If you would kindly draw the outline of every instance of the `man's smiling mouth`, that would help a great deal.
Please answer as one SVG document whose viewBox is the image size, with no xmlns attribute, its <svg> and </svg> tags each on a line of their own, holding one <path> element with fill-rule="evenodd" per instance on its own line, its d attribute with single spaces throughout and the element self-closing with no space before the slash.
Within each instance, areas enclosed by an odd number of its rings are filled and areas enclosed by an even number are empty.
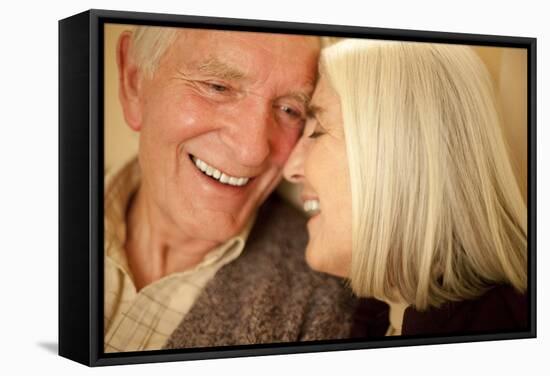
<svg viewBox="0 0 550 376">
<path fill-rule="evenodd" d="M 221 171 L 214 167 L 207 164 L 207 163 L 192 155 L 190 155 L 192 161 L 199 171 L 217 181 L 223 184 L 240 187 L 247 185 L 251 178 L 247 177 L 237 177 L 229 175 Z"/>
</svg>

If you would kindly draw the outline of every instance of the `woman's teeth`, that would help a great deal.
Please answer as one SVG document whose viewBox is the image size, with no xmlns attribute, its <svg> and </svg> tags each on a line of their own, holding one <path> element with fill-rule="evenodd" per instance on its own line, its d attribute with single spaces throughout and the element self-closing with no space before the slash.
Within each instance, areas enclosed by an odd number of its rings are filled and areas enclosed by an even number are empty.
<svg viewBox="0 0 550 376">
<path fill-rule="evenodd" d="M 236 177 L 228 175 L 209 165 L 203 161 L 196 157 L 192 156 L 192 160 L 197 168 L 205 174 L 220 182 L 221 183 L 234 186 L 243 186 L 247 184 L 250 178 L 246 177 Z"/>
<path fill-rule="evenodd" d="M 320 204 L 319 200 L 306 200 L 304 203 L 303 207 L 305 212 L 309 214 L 313 214 L 317 212 L 320 212 Z"/>
</svg>

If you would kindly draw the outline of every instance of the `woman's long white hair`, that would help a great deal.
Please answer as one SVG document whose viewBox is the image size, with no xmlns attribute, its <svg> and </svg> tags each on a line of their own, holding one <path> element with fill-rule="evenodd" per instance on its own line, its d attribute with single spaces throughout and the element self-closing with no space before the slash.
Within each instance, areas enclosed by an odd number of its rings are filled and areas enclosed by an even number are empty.
<svg viewBox="0 0 550 376">
<path fill-rule="evenodd" d="M 446 302 L 478 297 L 494 284 L 508 284 L 523 292 L 527 284 L 527 217 L 526 208 L 513 173 L 497 113 L 491 81 L 484 65 L 468 46 L 403 42 L 354 40 L 350 39 L 339 42 L 325 49 L 322 55 L 321 66 L 341 100 L 352 194 L 352 249 L 351 286 L 357 295 L 391 299 L 400 297 L 420 310 Z"/>
</svg>

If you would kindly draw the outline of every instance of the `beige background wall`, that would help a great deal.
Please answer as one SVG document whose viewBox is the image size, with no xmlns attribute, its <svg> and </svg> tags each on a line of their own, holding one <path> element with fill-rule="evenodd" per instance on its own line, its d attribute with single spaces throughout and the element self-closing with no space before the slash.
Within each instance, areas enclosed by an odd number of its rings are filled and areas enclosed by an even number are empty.
<svg viewBox="0 0 550 376">
<path fill-rule="evenodd" d="M 513 166 L 524 198 L 526 197 L 527 183 L 527 52 L 523 49 L 488 47 L 473 47 L 485 63 L 493 78 L 501 109 L 504 132 L 511 153 Z M 132 27 L 127 25 L 105 25 L 105 66 L 104 70 L 105 76 L 104 116 L 105 126 L 105 168 L 109 170 L 116 169 L 136 154 L 139 136 L 125 124 L 118 98 L 118 76 L 115 53 L 117 39 L 122 31 Z M 288 187 L 281 187 L 283 191 L 288 192 Z"/>
<path fill-rule="evenodd" d="M 503 124 L 503 130 L 512 158 L 512 163 L 522 193 L 525 200 L 527 191 L 527 49 L 486 47 L 473 47 L 485 63 L 493 79 L 500 107 Z"/>
<path fill-rule="evenodd" d="M 116 169 L 134 156 L 137 152 L 139 134 L 131 130 L 125 123 L 118 96 L 118 74 L 116 62 L 116 46 L 118 38 L 121 32 L 132 27 L 127 25 L 105 25 L 104 56 L 104 122 L 105 126 L 104 133 L 104 145 L 105 153 L 104 158 L 106 170 Z"/>
</svg>

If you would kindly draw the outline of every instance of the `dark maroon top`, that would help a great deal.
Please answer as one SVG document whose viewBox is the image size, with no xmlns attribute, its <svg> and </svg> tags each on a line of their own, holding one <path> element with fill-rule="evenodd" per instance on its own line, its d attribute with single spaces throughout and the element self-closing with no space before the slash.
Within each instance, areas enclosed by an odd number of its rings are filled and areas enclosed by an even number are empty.
<svg viewBox="0 0 550 376">
<path fill-rule="evenodd" d="M 458 334 L 491 333 L 528 330 L 528 305 L 526 295 L 519 293 L 509 286 L 500 285 L 494 287 L 477 299 L 446 303 L 439 308 L 432 308 L 424 312 L 420 312 L 409 306 L 404 313 L 402 331 L 402 335 L 437 335 Z M 384 302 L 371 298 L 361 299 L 357 309 L 352 334 L 353 338 L 374 338 L 384 336 L 389 326 L 389 306 Z"/>
</svg>

